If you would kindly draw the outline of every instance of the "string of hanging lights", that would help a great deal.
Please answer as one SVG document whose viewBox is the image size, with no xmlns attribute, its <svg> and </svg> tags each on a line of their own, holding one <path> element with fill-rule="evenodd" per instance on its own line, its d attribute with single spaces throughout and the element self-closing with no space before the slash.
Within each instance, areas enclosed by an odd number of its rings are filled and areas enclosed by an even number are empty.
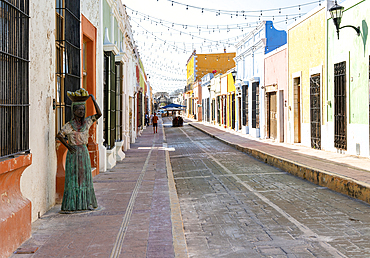
<svg viewBox="0 0 370 258">
<path fill-rule="evenodd" d="M 263 20 L 272 19 L 275 24 L 282 23 L 295 20 L 306 13 L 301 13 L 301 6 L 317 3 L 321 4 L 321 0 L 300 5 L 275 9 L 270 9 L 244 12 L 244 18 L 248 18 L 248 22 L 206 25 L 194 25 L 168 21 L 137 11 L 126 6 L 127 10 L 132 12 L 130 19 L 136 26 L 136 30 L 133 31 L 137 40 L 136 41 L 140 50 L 143 64 L 150 77 L 150 83 L 154 90 L 169 91 L 183 88 L 186 83 L 186 65 L 185 63 L 188 58 L 190 53 L 195 49 L 200 49 L 201 53 L 209 51 L 209 53 L 220 52 L 227 47 L 234 46 L 239 40 L 243 38 L 249 33 Z M 281 11 L 298 6 L 299 13 L 292 14 Z M 220 14 L 225 14 L 233 11 L 222 10 L 218 10 Z M 229 32 L 239 33 L 237 36 L 227 37 L 227 35 L 231 36 Z M 267 12 L 278 10 L 279 13 L 275 14 Z M 183 64 L 175 61 L 181 60 L 185 60 Z M 151 28 L 150 30 L 144 27 L 147 25 Z M 188 8 L 194 8 L 189 5 Z M 203 11 L 209 11 L 204 8 Z"/>
<path fill-rule="evenodd" d="M 181 27 L 185 29 L 189 29 L 193 28 L 199 30 L 199 29 L 208 30 L 212 30 L 233 29 L 237 29 L 240 27 L 248 27 L 252 24 L 249 23 L 233 24 L 224 25 L 226 24 L 210 25 L 199 25 L 183 24 L 169 21 L 158 18 L 138 11 L 126 6 L 127 9 L 131 11 L 132 15 L 140 16 L 140 22 L 148 20 L 157 25 L 167 25 L 170 27 Z M 262 12 L 258 15 L 245 15 L 244 18 L 259 18 L 259 20 L 264 19 L 270 19 L 274 20 L 279 18 L 294 17 L 301 15 L 301 13 L 279 14 L 274 15 L 272 14 L 265 15 L 264 16 Z"/>
<path fill-rule="evenodd" d="M 216 48 L 221 45 L 226 45 L 231 48 L 232 43 L 229 42 L 234 42 L 239 39 L 240 36 L 242 38 L 247 35 L 247 33 L 254 29 L 254 27 L 249 28 L 250 30 L 246 33 L 243 34 L 236 37 L 229 38 L 216 40 L 204 37 L 202 37 L 180 30 L 162 25 L 166 28 L 176 31 L 180 35 L 185 35 L 190 36 L 192 40 L 197 39 L 203 40 L 200 42 L 191 43 L 193 48 L 194 45 L 200 45 L 201 47 L 208 48 L 212 48 L 216 47 Z M 186 52 L 185 42 L 180 42 L 180 44 L 184 44 L 184 47 L 178 45 L 179 42 L 174 42 L 174 44 L 171 44 L 171 41 L 162 38 L 156 35 L 155 36 L 156 32 L 151 32 L 147 29 L 144 28 L 139 22 L 134 19 L 131 20 L 136 24 L 136 25 L 142 29 L 142 34 L 144 34 L 144 32 L 148 39 L 148 35 L 154 38 L 155 41 L 161 41 L 164 45 L 168 44 L 167 45 L 181 51 Z M 294 17 L 287 20 L 288 21 L 292 20 L 296 20 L 297 17 Z M 163 36 L 163 32 L 158 32 L 156 33 L 161 33 L 162 37 Z M 210 43 L 210 45 L 205 45 L 206 42 Z M 276 22 L 274 23 L 278 23 L 280 22 Z M 136 34 L 140 34 L 139 32 Z M 211 44 L 215 44 L 214 46 Z"/>
<path fill-rule="evenodd" d="M 234 42 L 243 37 L 247 34 L 246 33 L 233 37 L 222 39 L 223 40 L 212 41 L 206 38 L 204 42 L 204 40 L 201 42 L 191 42 L 191 43 L 183 41 L 175 41 L 167 40 L 168 43 L 164 44 L 167 46 L 177 46 L 177 44 L 179 44 L 183 45 L 182 49 L 185 49 L 192 46 L 196 45 L 200 45 L 204 46 L 206 40 L 207 41 L 216 42 L 216 44 L 228 44 L 228 42 Z M 154 35 L 157 34 L 161 34 L 161 36 L 166 36 L 168 34 L 165 34 L 163 35 L 162 32 L 148 32 L 150 31 L 146 29 L 141 26 L 144 29 L 141 31 L 141 35 L 145 35 L 148 40 L 148 35 L 150 35 L 152 37 L 156 36 Z M 138 35 L 140 35 L 140 32 L 137 32 Z M 145 40 L 143 43 L 145 47 Z M 173 35 L 169 34 L 171 35 L 169 36 L 175 36 Z M 173 44 L 170 43 L 173 42 Z"/>
<path fill-rule="evenodd" d="M 164 0 L 170 2 L 173 7 L 175 5 L 173 4 L 186 7 L 186 10 L 192 9 L 199 10 L 202 12 L 200 13 L 209 12 L 216 13 L 217 16 L 220 16 L 221 14 L 228 15 L 233 15 L 236 17 L 243 17 L 243 18 L 249 13 L 261 13 L 261 17 L 264 12 L 274 12 L 278 11 L 281 15 L 282 11 L 291 9 L 298 8 L 298 10 L 301 10 L 301 7 L 306 6 L 317 4 L 320 6 L 322 1 L 323 0 L 319 0 L 301 4 L 276 8 L 265 9 L 261 10 L 227 10 L 215 9 L 206 7 L 202 7 L 186 4 L 179 2 L 171 0 Z M 157 0 L 158 3 L 159 0 Z"/>
<path fill-rule="evenodd" d="M 202 37 L 189 33 L 179 30 L 171 28 L 173 30 L 179 33 L 179 35 L 187 35 L 191 37 L 193 39 L 199 39 L 203 41 L 203 43 L 197 43 L 199 44 L 203 44 L 207 42 L 211 42 L 216 44 L 227 44 L 230 46 L 232 45 L 226 42 L 230 42 L 230 40 L 233 40 L 237 38 L 235 37 L 222 40 L 214 40 L 209 38 L 203 37 Z M 169 44 L 166 42 L 168 41 L 154 35 L 154 32 L 151 32 L 143 27 L 140 23 L 135 20 L 132 20 L 137 26 L 143 29 L 145 33 L 150 35 L 156 40 L 162 41 L 165 44 Z M 173 46 L 184 51 L 187 50 L 174 44 Z M 245 36 L 246 34 L 245 32 L 241 37 Z M 250 30 L 254 29 L 255 28 L 250 28 Z M 239 38 L 240 36 L 236 37 Z"/>
</svg>

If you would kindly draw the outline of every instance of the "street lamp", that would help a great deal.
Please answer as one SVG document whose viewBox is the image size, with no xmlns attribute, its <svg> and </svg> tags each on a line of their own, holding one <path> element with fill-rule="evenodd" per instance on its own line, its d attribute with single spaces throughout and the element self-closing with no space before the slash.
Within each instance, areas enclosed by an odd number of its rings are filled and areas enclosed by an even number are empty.
<svg viewBox="0 0 370 258">
<path fill-rule="evenodd" d="M 235 71 L 234 69 L 231 73 L 234 79 L 235 80 L 237 73 L 236 69 Z"/>
<path fill-rule="evenodd" d="M 351 25 L 347 25 L 342 27 L 340 27 L 340 25 L 343 14 L 344 7 L 341 6 L 337 4 L 337 0 L 335 0 L 335 3 L 329 10 L 330 13 L 337 31 L 338 38 L 339 40 L 339 30 L 346 27 L 350 27 L 356 30 L 358 36 L 360 36 L 360 28 L 359 26 L 357 27 Z"/>
</svg>

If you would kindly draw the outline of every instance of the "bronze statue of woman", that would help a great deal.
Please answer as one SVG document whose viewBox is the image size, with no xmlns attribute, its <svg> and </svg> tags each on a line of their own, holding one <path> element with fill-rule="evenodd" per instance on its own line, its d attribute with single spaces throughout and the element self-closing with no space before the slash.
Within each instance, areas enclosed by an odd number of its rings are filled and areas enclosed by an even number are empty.
<svg viewBox="0 0 370 258">
<path fill-rule="evenodd" d="M 87 147 L 89 135 L 89 129 L 93 123 L 101 117 L 102 113 L 93 95 L 89 95 L 93 102 L 96 110 L 96 114 L 85 118 L 85 106 L 86 102 L 72 102 L 72 112 L 73 116 L 71 120 L 63 126 L 56 136 L 68 149 L 65 168 L 65 185 L 61 210 L 65 212 L 69 212 L 87 210 L 93 210 L 98 207 L 93 186 L 91 170 L 91 164 L 89 154 Z M 65 139 L 66 135 L 68 139 L 68 143 Z"/>
</svg>

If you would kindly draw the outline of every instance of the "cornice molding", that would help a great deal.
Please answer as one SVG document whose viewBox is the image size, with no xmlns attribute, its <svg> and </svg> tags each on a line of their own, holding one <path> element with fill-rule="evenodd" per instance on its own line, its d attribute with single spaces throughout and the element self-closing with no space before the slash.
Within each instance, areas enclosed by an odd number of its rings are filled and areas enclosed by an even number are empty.
<svg viewBox="0 0 370 258">
<path fill-rule="evenodd" d="M 267 21 L 262 21 L 261 23 L 257 25 L 255 29 L 254 29 L 248 34 L 240 41 L 237 44 L 233 45 L 237 48 L 238 48 L 251 38 L 258 32 L 260 31 L 262 27 L 264 27 Z"/>
<path fill-rule="evenodd" d="M 240 54 L 234 58 L 235 63 L 236 62 L 241 60 L 252 53 L 256 52 L 257 50 L 261 49 L 261 48 L 266 46 L 266 43 L 267 39 L 265 38 L 263 38 L 261 39 L 253 45 Z"/>
<path fill-rule="evenodd" d="M 114 44 L 104 44 L 103 47 L 103 51 L 107 52 L 111 52 L 109 51 L 113 52 L 114 55 L 116 55 L 120 52 L 119 51 L 116 45 Z"/>
</svg>

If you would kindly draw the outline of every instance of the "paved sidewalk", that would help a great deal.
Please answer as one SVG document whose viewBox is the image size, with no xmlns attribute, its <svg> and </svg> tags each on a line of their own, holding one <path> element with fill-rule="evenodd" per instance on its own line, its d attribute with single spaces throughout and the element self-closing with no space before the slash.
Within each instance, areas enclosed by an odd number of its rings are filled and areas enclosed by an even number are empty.
<svg viewBox="0 0 370 258">
<path fill-rule="evenodd" d="M 13 254 L 11 258 L 40 257 L 141 257 L 187 257 L 186 243 L 182 225 L 181 213 L 179 207 L 171 169 L 169 164 L 168 151 L 163 136 L 162 123 L 160 119 L 158 134 L 154 134 L 152 126 L 145 129 L 142 134 L 126 153 L 126 158 L 112 169 L 98 175 L 93 180 L 99 207 L 96 211 L 72 214 L 60 214 L 60 205 L 56 206 L 32 224 L 32 237 L 21 246 L 18 250 L 39 249 L 33 254 Z"/>
<path fill-rule="evenodd" d="M 301 177 L 319 185 L 327 187 L 333 190 L 370 203 L 370 159 L 353 156 L 349 155 L 333 153 L 290 144 L 276 143 L 271 140 L 259 140 L 246 135 L 222 128 L 218 126 L 210 125 L 200 122 L 196 122 L 186 119 L 185 122 L 187 122 L 192 126 L 224 142 L 269 164 L 282 169 L 297 176 Z"/>
</svg>

